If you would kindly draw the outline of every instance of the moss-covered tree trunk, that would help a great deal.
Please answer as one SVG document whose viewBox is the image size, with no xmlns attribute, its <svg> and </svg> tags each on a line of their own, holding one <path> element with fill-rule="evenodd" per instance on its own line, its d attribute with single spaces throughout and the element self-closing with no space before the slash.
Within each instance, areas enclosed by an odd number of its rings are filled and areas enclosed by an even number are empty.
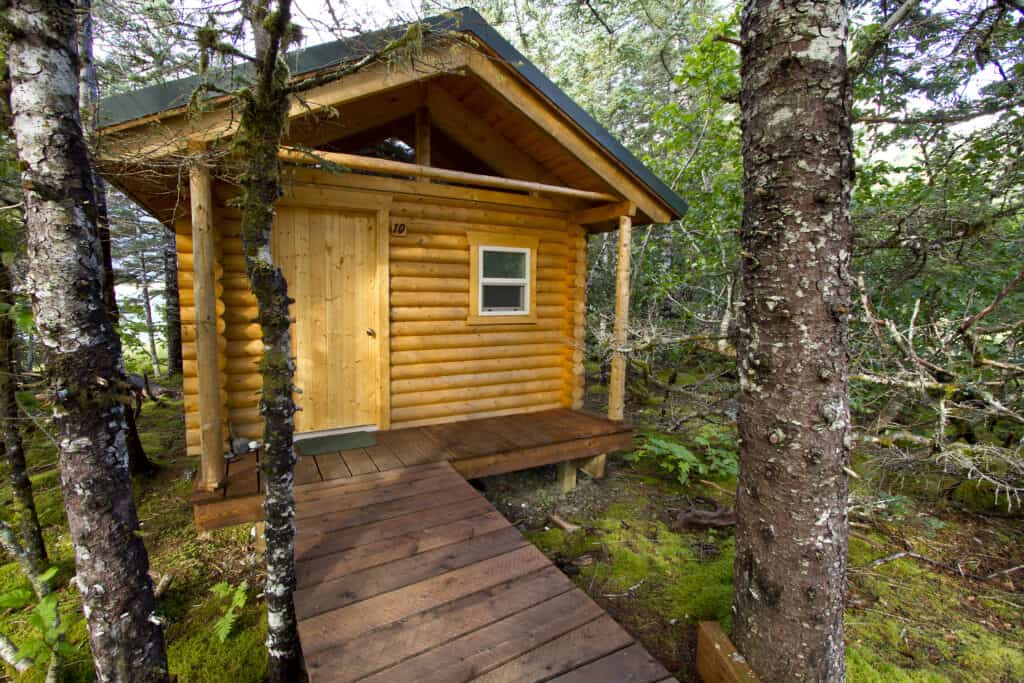
<svg viewBox="0 0 1024 683">
<path fill-rule="evenodd" d="M 102 249 L 98 237 L 93 178 L 80 119 L 75 7 L 70 0 L 12 0 L 5 10 L 12 37 L 8 53 L 11 81 L 12 126 L 22 171 L 27 239 L 28 281 L 39 336 L 48 353 L 47 368 L 55 424 L 59 432 L 61 485 L 76 562 L 76 582 L 81 591 L 97 678 L 101 681 L 167 681 L 168 676 L 162 629 L 156 617 L 152 583 L 131 490 L 126 444 L 127 382 L 121 367 L 121 347 L 103 299 Z"/>
<path fill-rule="evenodd" d="M 744 209 L 741 235 L 743 294 L 738 327 L 740 470 L 737 494 L 734 641 L 763 681 L 841 681 L 845 679 L 843 616 L 848 528 L 846 474 L 850 443 L 848 392 L 848 321 L 851 286 L 849 267 L 851 244 L 849 205 L 852 170 L 850 115 L 851 99 L 845 47 L 848 28 L 847 7 L 842 0 L 784 3 L 773 0 L 746 0 L 742 15 L 742 69 L 741 110 L 744 168 Z"/>
<path fill-rule="evenodd" d="M 293 384 L 294 366 L 291 350 L 289 300 L 286 280 L 280 268 L 273 261 L 269 246 L 275 205 L 282 193 L 278 154 L 289 107 L 287 66 L 283 58 L 286 36 L 290 30 L 290 0 L 280 0 L 272 11 L 267 0 L 254 0 L 249 7 L 256 48 L 256 76 L 252 87 L 241 94 L 243 107 L 237 143 L 246 159 L 243 188 L 242 240 L 248 278 L 258 303 L 258 319 L 262 331 L 263 353 L 261 368 L 263 379 L 260 408 L 265 421 L 261 470 L 266 483 L 264 508 L 266 549 L 269 679 L 272 683 L 305 679 L 293 599 L 296 582 L 294 560 L 295 511 L 293 480 L 295 457 L 293 446 L 294 418 Z"/>
<path fill-rule="evenodd" d="M 165 336 L 167 344 L 167 362 L 169 375 L 181 375 L 183 371 L 182 347 L 180 317 L 180 302 L 178 284 L 176 234 L 168 229 L 165 233 L 165 241 L 163 253 L 164 265 Z"/>
<path fill-rule="evenodd" d="M 3 421 L 2 443 L 0 443 L 0 462 L 11 490 L 12 503 L 7 513 L 18 532 L 28 565 L 26 572 L 38 575 L 47 570 L 49 561 L 35 506 L 32 485 L 28 475 L 23 444 L 20 429 L 20 414 L 16 398 L 19 372 L 15 349 L 15 324 L 12 316 L 15 302 L 13 291 L 13 280 L 9 267 L 0 261 L 0 350 L 0 417 Z"/>
</svg>

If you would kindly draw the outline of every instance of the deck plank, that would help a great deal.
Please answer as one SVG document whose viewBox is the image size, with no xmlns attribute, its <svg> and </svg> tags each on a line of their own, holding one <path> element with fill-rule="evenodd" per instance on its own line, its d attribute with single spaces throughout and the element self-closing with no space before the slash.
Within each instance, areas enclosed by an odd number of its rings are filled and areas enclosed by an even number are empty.
<svg viewBox="0 0 1024 683">
<path fill-rule="evenodd" d="M 318 468 L 324 481 L 349 478 L 353 475 L 342 458 L 339 452 L 326 453 L 315 456 Z"/>
<path fill-rule="evenodd" d="M 403 467 L 401 460 L 391 450 L 386 444 L 378 441 L 376 445 L 368 447 L 364 449 L 380 472 L 396 469 Z"/>
<path fill-rule="evenodd" d="M 615 681 L 646 683 L 666 679 L 670 674 L 532 545 L 448 464 L 420 468 L 411 479 L 394 470 L 352 477 L 344 486 L 317 487 L 316 497 L 300 499 L 297 505 L 297 590 L 294 595 L 301 642 L 312 681 L 388 683 L 392 681 L 538 681 L 561 677 L 563 683 Z"/>
<path fill-rule="evenodd" d="M 517 530 L 507 527 L 494 532 L 383 564 L 344 576 L 318 582 L 305 588 L 299 588 L 294 594 L 296 614 L 300 620 L 444 574 L 452 570 L 504 554 L 529 544 Z"/>
<path fill-rule="evenodd" d="M 528 683 L 547 680 L 556 675 L 567 672 L 633 644 L 633 638 L 606 614 L 588 623 L 540 646 L 472 680 L 481 683 Z"/>
<path fill-rule="evenodd" d="M 467 499 L 439 505 L 426 510 L 415 510 L 406 514 L 379 521 L 326 533 L 311 533 L 301 534 L 296 538 L 295 547 L 296 560 L 310 560 L 325 555 L 398 537 L 428 527 L 486 514 L 493 509 L 486 500 L 475 497 Z"/>
<path fill-rule="evenodd" d="M 465 478 L 477 478 L 593 456 L 629 448 L 631 430 L 628 425 L 585 412 L 561 408 L 534 412 L 453 422 L 374 433 L 377 445 L 347 452 L 321 455 L 298 461 L 295 474 L 297 500 L 333 497 L 345 491 L 333 487 L 350 484 L 368 490 L 385 481 L 405 481 L 425 477 L 424 470 L 450 461 Z M 229 467 L 226 490 L 206 494 L 198 491 L 192 494 L 197 527 L 204 530 L 261 519 L 262 489 L 257 472 L 251 471 L 239 478 L 244 468 L 254 468 L 248 457 Z"/>
<path fill-rule="evenodd" d="M 574 586 L 556 567 L 549 566 L 536 572 L 515 578 L 395 622 L 347 641 L 344 647 L 321 651 L 306 659 L 311 675 L 329 673 L 330 679 L 342 683 L 356 680 L 379 671 L 499 620 L 505 615 L 517 612 L 572 590 Z"/>
<path fill-rule="evenodd" d="M 341 451 L 341 455 L 353 476 L 372 473 L 378 471 L 374 463 L 364 449 L 359 448 Z"/>
<path fill-rule="evenodd" d="M 363 679 L 368 683 L 385 683 L 393 681 L 416 681 L 420 683 L 445 683 L 451 681 L 466 681 L 481 673 L 496 669 L 545 643 L 601 617 L 603 611 L 579 590 L 575 589 L 512 615 L 506 618 Z"/>
<path fill-rule="evenodd" d="M 340 646 L 353 638 L 437 606 L 486 589 L 514 578 L 527 575 L 550 566 L 550 561 L 533 546 L 523 546 L 511 552 L 387 593 L 300 621 L 299 630 L 304 652 L 307 656 L 328 648 Z"/>
<path fill-rule="evenodd" d="M 665 680 L 666 669 L 639 644 L 635 644 L 552 679 L 552 683 L 655 683 Z"/>
<path fill-rule="evenodd" d="M 294 481 L 295 485 L 299 485 L 323 481 L 314 456 L 298 456 L 294 469 Z"/>
<path fill-rule="evenodd" d="M 395 537 L 307 560 L 297 561 L 296 574 L 300 586 L 337 578 L 379 565 L 410 557 L 420 553 L 453 544 L 509 527 L 509 523 L 495 510 L 478 517 L 471 517 L 416 531 L 412 531 Z"/>
</svg>

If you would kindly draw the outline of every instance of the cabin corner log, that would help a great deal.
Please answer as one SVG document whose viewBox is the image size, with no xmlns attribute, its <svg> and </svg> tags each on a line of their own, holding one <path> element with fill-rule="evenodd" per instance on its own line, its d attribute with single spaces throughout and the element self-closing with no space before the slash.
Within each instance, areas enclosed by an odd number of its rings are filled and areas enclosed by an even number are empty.
<svg viewBox="0 0 1024 683">
<path fill-rule="evenodd" d="M 198 404 L 200 420 L 200 463 L 197 487 L 202 490 L 214 490 L 222 486 L 225 478 L 224 440 L 220 378 L 218 316 L 216 277 L 216 248 L 213 219 L 213 204 L 211 171 L 198 154 L 189 169 L 193 270 L 193 288 L 195 311 L 195 348 L 198 384 Z"/>
</svg>

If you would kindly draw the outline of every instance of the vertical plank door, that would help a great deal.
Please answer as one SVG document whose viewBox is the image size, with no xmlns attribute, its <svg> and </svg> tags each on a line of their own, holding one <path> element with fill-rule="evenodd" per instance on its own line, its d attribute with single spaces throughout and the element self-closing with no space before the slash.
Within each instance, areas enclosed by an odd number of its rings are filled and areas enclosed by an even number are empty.
<svg viewBox="0 0 1024 683">
<path fill-rule="evenodd" d="M 379 413 L 379 367 L 382 351 L 377 330 L 379 315 L 377 266 L 378 216 L 372 212 L 353 210 L 279 207 L 272 237 L 272 251 L 288 282 L 289 295 L 296 301 L 292 308 L 292 342 L 296 363 L 296 384 L 302 392 L 295 395 L 299 410 L 295 419 L 297 433 L 376 425 Z"/>
</svg>

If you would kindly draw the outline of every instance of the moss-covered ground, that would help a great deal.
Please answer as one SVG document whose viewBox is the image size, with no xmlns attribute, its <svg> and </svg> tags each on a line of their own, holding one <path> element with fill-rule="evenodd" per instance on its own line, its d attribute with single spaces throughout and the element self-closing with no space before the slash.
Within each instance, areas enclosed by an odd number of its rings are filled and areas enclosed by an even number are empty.
<svg viewBox="0 0 1024 683">
<path fill-rule="evenodd" d="M 253 588 L 229 638 L 224 643 L 214 635 L 213 626 L 223 613 L 227 604 L 209 591 L 217 583 L 260 585 L 260 568 L 248 527 L 221 531 L 199 537 L 193 523 L 189 499 L 195 462 L 185 456 L 182 401 L 164 399 L 160 404 L 146 402 L 139 420 L 140 436 L 149 457 L 160 466 L 156 477 L 135 479 L 134 489 L 143 535 L 150 557 L 152 574 L 156 582 L 169 574 L 171 582 L 159 601 L 159 613 L 164 620 L 171 669 L 181 682 L 260 681 L 265 674 L 264 606 Z M 50 439 L 38 431 L 27 432 L 27 455 L 35 496 L 51 559 L 59 567 L 60 609 L 75 654 L 67 660 L 66 681 L 94 681 L 85 625 L 78 592 L 67 583 L 75 571 L 64 513 L 56 464 L 56 448 Z M 14 610 L 0 610 L 0 630 L 18 644 L 37 637 L 29 622 L 30 606 Z M 0 553 L 0 593 L 29 586 L 16 563 Z M 17 677 L 11 668 L 0 668 L 0 680 L 43 681 L 46 669 L 40 665 Z M 0 488 L 0 500 L 6 500 L 9 494 Z"/>
<path fill-rule="evenodd" d="M 1008 518 L 985 508 L 973 512 L 933 493 L 936 487 L 870 483 L 867 479 L 854 483 L 855 502 L 866 505 L 854 514 L 846 623 L 849 680 L 854 682 L 931 681 L 1024 681 L 1024 571 L 987 581 L 971 580 L 914 559 L 898 559 L 872 567 L 871 562 L 908 548 L 938 561 L 959 565 L 966 574 L 984 575 L 1024 563 L 1024 526 L 1020 518 Z M 605 480 L 582 479 L 577 490 L 565 496 L 558 494 L 553 468 L 483 480 L 489 497 L 552 559 L 684 681 L 697 680 L 693 667 L 696 622 L 715 619 L 730 630 L 734 541 L 732 529 L 677 531 L 672 526 L 679 510 L 731 505 L 732 480 L 716 481 L 717 487 L 696 482 L 684 487 L 650 463 L 630 463 L 620 458 L 613 461 Z M 581 528 L 569 533 L 548 522 L 552 512 Z"/>
<path fill-rule="evenodd" d="M 1024 571 L 979 582 L 907 557 L 872 566 L 872 562 L 901 550 L 911 550 L 979 576 L 1024 563 L 1024 523 L 988 506 L 991 497 L 964 485 L 952 496 L 942 495 L 946 481 L 875 480 L 869 468 L 857 465 L 865 478 L 855 482 L 847 619 L 848 667 L 850 681 L 1024 681 Z M 680 510 L 732 505 L 730 479 L 704 485 L 696 476 L 685 487 L 655 463 L 614 458 L 604 480 L 582 479 L 575 493 L 558 493 L 553 467 L 482 480 L 487 496 L 570 576 L 685 681 L 696 680 L 693 668 L 694 628 L 697 621 L 712 619 L 731 627 L 733 536 L 731 529 L 677 531 L 672 526 Z M 154 578 L 174 577 L 158 604 L 165 622 L 171 668 L 180 681 L 260 681 L 265 673 L 264 606 L 257 593 L 262 578 L 248 527 L 197 535 L 188 500 L 195 463 L 184 455 L 181 402 L 166 400 L 160 405 L 146 403 L 139 425 L 148 454 L 161 465 L 157 477 L 136 479 L 135 493 Z M 68 662 L 68 681 L 93 680 L 86 633 L 77 593 L 67 583 L 75 571 L 60 496 L 54 444 L 40 432 L 30 433 L 28 459 L 47 542 L 59 572 L 61 612 L 76 653 Z M 252 589 L 230 637 L 222 643 L 212 631 L 226 604 L 209 591 L 219 581 L 237 585 L 245 580 Z M 696 454 L 709 446 L 727 448 L 732 438 L 728 428 L 702 425 L 678 437 Z M 29 608 L 0 610 L 0 630 L 19 643 L 33 637 Z M 28 585 L 16 565 L 0 555 L 0 593 Z M 16 677 L 11 669 L 0 669 L 0 680 L 37 681 L 43 678 L 42 668 Z M 554 512 L 582 528 L 569 534 L 547 521 Z"/>
</svg>

